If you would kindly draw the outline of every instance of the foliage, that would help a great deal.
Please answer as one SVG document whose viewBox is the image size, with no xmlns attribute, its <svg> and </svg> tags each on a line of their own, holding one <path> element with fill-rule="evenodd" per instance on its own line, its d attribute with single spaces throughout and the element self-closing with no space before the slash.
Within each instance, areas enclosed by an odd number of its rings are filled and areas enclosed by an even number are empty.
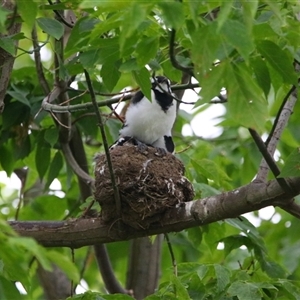
<svg viewBox="0 0 300 300">
<path fill-rule="evenodd" d="M 195 108 L 187 112 L 180 107 L 173 133 L 178 157 L 185 163 L 187 177 L 193 182 L 197 198 L 214 195 L 249 183 L 258 171 L 261 155 L 246 128 L 252 128 L 261 134 L 269 135 L 274 120 L 285 98 L 299 79 L 293 63 L 300 60 L 300 24 L 296 17 L 300 10 L 296 1 L 231 1 L 93 1 L 89 0 L 62 1 L 52 5 L 50 1 L 16 0 L 18 14 L 14 15 L 15 21 L 23 23 L 21 33 L 0 38 L 0 47 L 15 56 L 15 41 L 20 42 L 5 99 L 5 109 L 0 118 L 0 170 L 10 176 L 15 172 L 22 180 L 21 188 L 9 188 L 0 182 L 0 294 L 3 299 L 44 299 L 43 289 L 37 279 L 38 262 L 48 271 L 53 263 L 57 264 L 76 285 L 83 279 L 87 283 L 89 291 L 84 294 L 75 295 L 69 299 L 130 299 L 130 295 L 104 295 L 104 285 L 101 280 L 94 256 L 87 247 L 76 250 L 74 263 L 69 249 L 45 249 L 29 238 L 16 236 L 4 220 L 61 220 L 80 216 L 83 200 L 77 179 L 62 150 L 65 127 L 63 115 L 41 110 L 42 101 L 50 91 L 45 93 L 42 83 L 47 82 L 51 90 L 60 82 L 74 81 L 68 91 L 72 125 L 79 132 L 87 159 L 89 173 L 93 172 L 92 160 L 95 153 L 105 151 L 92 106 L 84 106 L 91 101 L 83 71 L 89 72 L 104 117 L 108 144 L 116 140 L 121 123 L 114 118 L 108 118 L 112 110 L 103 102 L 125 87 L 140 87 L 145 95 L 150 95 L 150 72 L 167 75 L 175 84 L 181 81 L 182 71 L 174 67 L 170 55 L 170 47 L 174 47 L 174 58 L 185 71 L 192 71 L 201 88 Z M 163 244 L 160 285 L 157 291 L 145 299 L 300 299 L 300 251 L 298 236 L 299 220 L 277 208 L 269 218 L 255 211 L 250 217 L 258 223 L 257 229 L 245 218 L 227 220 L 173 234 L 170 238 L 178 265 L 178 276 L 174 276 L 167 244 Z M 298 102 L 277 147 L 278 164 L 282 171 L 281 177 L 299 176 L 299 119 L 300 107 Z M 197 127 L 206 128 L 200 117 L 212 105 L 222 105 L 227 109 L 217 125 L 221 132 L 216 137 L 204 138 L 196 135 Z M 107 245 L 115 272 L 120 282 L 125 283 L 128 243 L 120 242 Z M 10 25 L 12 14 L 0 6 L 0 31 L 4 32 Z M 63 10 L 73 10 L 78 20 L 74 25 L 68 20 L 69 29 L 57 15 Z M 37 70 L 33 56 L 34 52 L 45 53 L 42 57 L 44 80 Z M 225 104 L 209 104 L 211 100 L 226 93 L 229 101 Z M 39 46 L 33 50 L 31 32 L 36 25 Z M 69 34 L 64 50 L 60 50 L 59 40 Z M 21 295 L 14 282 L 21 282 L 27 295 Z M 183 136 L 184 128 L 192 128 L 190 135 Z M 175 33 L 175 44 L 170 46 L 170 36 Z M 27 171 L 25 176 L 21 174 L 21 170 Z"/>
</svg>

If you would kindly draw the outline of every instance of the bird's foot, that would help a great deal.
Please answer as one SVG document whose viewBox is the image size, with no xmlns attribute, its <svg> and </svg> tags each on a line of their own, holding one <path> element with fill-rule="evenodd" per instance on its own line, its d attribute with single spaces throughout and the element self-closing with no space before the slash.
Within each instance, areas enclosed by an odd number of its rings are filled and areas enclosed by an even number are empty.
<svg viewBox="0 0 300 300">
<path fill-rule="evenodd" d="M 167 154 L 167 150 L 163 148 L 157 147 L 155 147 L 156 152 L 155 153 L 156 156 L 161 157 L 166 156 Z"/>
<path fill-rule="evenodd" d="M 132 138 L 132 140 L 133 146 L 134 144 L 137 148 L 139 152 L 143 153 L 147 152 L 148 148 L 148 147 L 145 143 L 141 142 L 138 140 L 134 138 Z"/>
</svg>

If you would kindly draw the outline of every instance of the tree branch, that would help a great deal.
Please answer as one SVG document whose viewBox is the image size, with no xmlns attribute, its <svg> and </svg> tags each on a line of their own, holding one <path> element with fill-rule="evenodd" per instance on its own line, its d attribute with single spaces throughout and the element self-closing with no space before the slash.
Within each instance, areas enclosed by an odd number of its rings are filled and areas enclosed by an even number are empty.
<svg viewBox="0 0 300 300">
<path fill-rule="evenodd" d="M 261 138 L 256 131 L 250 128 L 249 127 L 249 131 L 258 148 L 267 164 L 270 169 L 275 177 L 276 177 L 280 174 L 280 170 L 276 164 L 272 156 L 269 152 L 266 146 Z M 291 189 L 291 188 L 284 178 L 276 178 L 279 184 L 282 188 L 284 190 L 288 193 Z"/>
<path fill-rule="evenodd" d="M 174 68 L 189 74 L 189 75 L 194 77 L 193 70 L 193 68 L 189 67 L 182 66 L 176 59 L 175 52 L 175 37 L 176 33 L 175 29 L 172 29 L 171 32 L 169 46 L 169 54 L 170 60 Z"/>
<path fill-rule="evenodd" d="M 91 110 L 94 106 L 92 102 L 85 103 L 72 105 L 63 106 L 61 105 L 51 104 L 58 96 L 63 90 L 58 91 L 59 87 L 55 87 L 43 100 L 41 105 L 43 110 L 55 113 L 59 113 L 72 112 L 83 110 Z M 109 106 L 119 102 L 128 100 L 132 98 L 135 92 L 125 92 L 111 95 L 117 95 L 107 99 L 97 101 L 97 107 Z M 170 88 L 174 91 L 179 90 L 191 89 L 199 86 L 199 84 L 187 83 L 188 84 L 174 85 Z M 69 88 L 67 88 L 81 93 L 85 91 L 81 90 L 76 90 Z M 95 95 L 101 95 L 101 93 L 95 92 Z"/>
<path fill-rule="evenodd" d="M 33 49 L 37 49 L 34 51 L 33 52 L 35 60 L 35 64 L 37 72 L 39 82 L 43 90 L 45 95 L 49 94 L 50 92 L 50 88 L 48 83 L 46 79 L 44 74 L 43 67 L 41 60 L 40 49 L 38 41 L 36 26 L 34 24 L 34 26 L 31 33 L 32 41 L 33 45 Z"/>
<path fill-rule="evenodd" d="M 61 143 L 61 146 L 66 160 L 71 167 L 75 174 L 89 186 L 93 188 L 95 180 L 79 166 L 76 160 L 75 160 L 70 148 L 69 144 L 65 143 Z"/>
<path fill-rule="evenodd" d="M 47 247 L 65 247 L 78 248 L 84 246 L 125 240 L 129 240 L 134 238 L 169 232 L 175 232 L 192 227 L 204 225 L 228 218 L 234 218 L 242 214 L 263 208 L 271 205 L 276 206 L 281 206 L 288 205 L 293 197 L 300 194 L 300 177 L 285 178 L 293 188 L 293 193 L 284 191 L 275 179 L 266 183 L 253 181 L 249 184 L 234 190 L 217 195 L 194 201 L 183 203 L 180 207 L 176 207 L 168 210 L 162 217 L 159 223 L 151 225 L 147 230 L 138 230 L 134 228 L 124 226 L 121 232 L 118 227 L 110 224 L 104 224 L 100 218 L 80 219 L 74 219 L 67 221 L 13 221 L 8 223 L 21 235 L 34 238 L 41 244 Z"/>
<path fill-rule="evenodd" d="M 10 54 L 0 47 L 0 115 L 4 109 L 4 100 L 9 82 L 11 73 L 13 68 L 15 57 Z M 5 1 L 1 0 L 0 5 L 5 9 L 13 11 L 12 21 L 7 30 L 7 36 L 13 35 L 20 32 L 21 28 L 21 23 L 19 20 L 17 23 L 15 16 L 16 11 L 15 8 L 15 2 L 8 0 Z M 18 44 L 18 40 L 14 40 L 15 48 L 16 49 Z M 6 35 L 4 33 L 0 33 L 0 38 Z"/>
<path fill-rule="evenodd" d="M 106 248 L 103 244 L 99 244 L 94 246 L 95 254 L 96 259 L 105 285 L 105 287 L 109 293 L 113 294 L 115 293 L 130 294 L 128 293 L 130 292 L 123 288 L 116 278 L 113 271 L 112 265 L 111 265 L 109 256 Z"/>
<path fill-rule="evenodd" d="M 277 146 L 278 142 L 285 127 L 293 110 L 295 104 L 297 100 L 297 89 L 293 87 L 290 91 L 287 96 L 284 100 L 282 105 L 277 115 L 275 120 L 271 131 L 266 141 L 264 144 L 265 152 L 269 154 L 273 161 L 273 156 Z M 261 162 L 259 168 L 256 178 L 256 180 L 262 181 L 266 181 L 270 166 L 268 162 L 264 156 Z M 276 176 L 278 175 L 273 174 Z"/>
</svg>

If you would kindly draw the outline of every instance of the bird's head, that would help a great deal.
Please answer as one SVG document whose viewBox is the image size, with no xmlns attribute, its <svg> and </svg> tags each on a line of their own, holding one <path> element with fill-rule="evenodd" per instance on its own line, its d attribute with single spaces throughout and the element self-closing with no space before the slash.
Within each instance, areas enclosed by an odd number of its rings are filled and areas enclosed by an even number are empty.
<svg viewBox="0 0 300 300">
<path fill-rule="evenodd" d="M 152 89 L 155 90 L 159 91 L 161 93 L 167 92 L 166 93 L 170 94 L 172 93 L 171 88 L 171 83 L 169 79 L 163 76 L 156 76 L 151 78 L 152 85 Z"/>
</svg>

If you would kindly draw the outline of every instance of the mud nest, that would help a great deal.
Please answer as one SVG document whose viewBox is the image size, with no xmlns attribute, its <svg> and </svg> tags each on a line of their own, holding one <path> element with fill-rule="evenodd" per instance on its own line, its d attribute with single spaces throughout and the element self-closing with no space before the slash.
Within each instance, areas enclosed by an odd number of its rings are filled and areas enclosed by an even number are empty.
<svg viewBox="0 0 300 300">
<path fill-rule="evenodd" d="M 101 214 L 102 220 L 106 223 L 112 223 L 116 220 L 120 219 L 126 224 L 136 228 L 148 228 L 151 224 L 159 222 L 165 212 L 172 207 L 193 199 L 194 193 L 192 185 L 184 176 L 184 166 L 181 161 L 171 154 L 163 156 L 157 156 L 157 149 L 150 147 L 142 153 L 134 146 L 129 143 L 127 143 L 122 146 L 115 147 L 110 153 L 119 192 L 121 204 L 121 216 L 117 215 L 115 200 L 106 158 L 105 154 L 101 154 L 96 157 L 95 176 L 95 200 L 101 205 Z"/>
</svg>

